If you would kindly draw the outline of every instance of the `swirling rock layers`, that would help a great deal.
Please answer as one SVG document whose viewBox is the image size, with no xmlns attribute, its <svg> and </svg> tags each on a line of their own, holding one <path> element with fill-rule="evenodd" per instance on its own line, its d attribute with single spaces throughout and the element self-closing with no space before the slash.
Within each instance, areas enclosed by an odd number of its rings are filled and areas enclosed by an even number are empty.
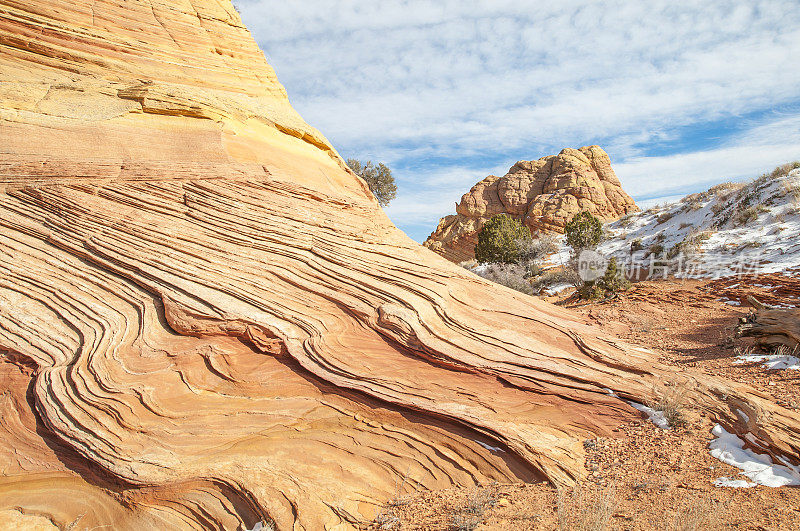
<svg viewBox="0 0 800 531">
<path fill-rule="evenodd" d="M 747 431 L 768 450 L 798 459 L 798 417 L 733 384 L 670 372 L 649 352 L 602 335 L 576 315 L 487 282 L 409 240 L 389 222 L 362 181 L 349 172 L 323 136 L 300 120 L 228 1 L 0 1 L 0 389 L 0 432 L 0 518 L 14 526 L 236 529 L 267 519 L 282 529 L 350 528 L 373 518 L 381 505 L 401 491 L 516 480 L 570 483 L 584 474 L 582 440 L 611 430 L 639 414 L 607 390 L 640 402 L 651 396 L 654 383 L 686 384 L 696 402 L 732 431 Z"/>
<path fill-rule="evenodd" d="M 566 148 L 558 154 L 531 161 L 519 161 L 502 177 L 490 175 L 472 187 L 456 206 L 456 214 L 444 217 L 423 245 L 456 263 L 473 258 L 477 235 L 487 220 L 498 214 L 507 214 L 519 220 L 533 232 L 562 232 L 567 222 L 578 212 L 587 211 L 604 220 L 612 220 L 639 210 L 632 199 L 623 190 L 606 153 L 598 145 L 576 149 Z"/>
</svg>

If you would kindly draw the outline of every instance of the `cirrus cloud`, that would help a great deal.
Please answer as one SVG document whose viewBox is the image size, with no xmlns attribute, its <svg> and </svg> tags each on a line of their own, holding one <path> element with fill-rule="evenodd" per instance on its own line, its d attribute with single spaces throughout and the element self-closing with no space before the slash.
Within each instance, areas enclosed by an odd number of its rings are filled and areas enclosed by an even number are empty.
<svg viewBox="0 0 800 531">
<path fill-rule="evenodd" d="M 538 158 L 566 147 L 598 143 L 608 151 L 625 186 L 637 199 L 693 191 L 716 180 L 743 178 L 800 155 L 800 71 L 794 64 L 800 55 L 800 5 L 793 0 L 691 2 L 685 1 L 571 1 L 552 3 L 517 1 L 309 1 L 298 3 L 236 0 L 244 18 L 287 89 L 294 106 L 308 122 L 322 130 L 345 157 L 381 159 L 394 169 L 400 191 L 387 213 L 416 240 L 424 239 L 440 216 L 453 212 L 453 201 L 488 172 L 504 172 L 515 160 Z"/>
</svg>

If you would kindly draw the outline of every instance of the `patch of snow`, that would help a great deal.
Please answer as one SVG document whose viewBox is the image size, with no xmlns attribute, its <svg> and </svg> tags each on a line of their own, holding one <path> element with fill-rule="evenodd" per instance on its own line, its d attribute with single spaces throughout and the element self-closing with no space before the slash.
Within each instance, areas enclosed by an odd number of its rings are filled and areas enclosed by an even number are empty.
<svg viewBox="0 0 800 531">
<path fill-rule="evenodd" d="M 618 396 L 614 391 L 609 388 L 603 388 L 602 390 L 608 395 L 613 397 L 617 397 L 618 399 Z"/>
<path fill-rule="evenodd" d="M 486 270 L 491 264 L 485 263 L 480 263 L 470 268 L 468 268 L 469 270 L 476 274 L 480 274 L 485 272 Z"/>
<path fill-rule="evenodd" d="M 631 401 L 627 401 L 630 405 L 641 412 L 646 414 L 651 421 L 658 427 L 665 430 L 671 429 L 670 428 L 669 424 L 663 413 L 663 412 L 655 410 L 647 406 Z"/>
<path fill-rule="evenodd" d="M 709 443 L 710 454 L 724 463 L 737 467 L 743 471 L 739 474 L 745 476 L 757 484 L 772 487 L 778 487 L 790 485 L 800 485 L 800 467 L 792 465 L 787 461 L 781 460 L 784 464 L 774 464 L 772 460 L 768 455 L 758 454 L 751 450 L 744 447 L 744 441 L 735 435 L 728 432 L 718 424 L 712 430 L 712 434 L 717 437 Z M 719 481 L 726 478 L 719 478 L 715 484 Z M 720 486 L 734 486 L 732 485 L 716 485 Z"/>
<path fill-rule="evenodd" d="M 488 450 L 495 453 L 504 451 L 502 448 L 498 447 L 492 446 L 479 440 L 474 441 L 476 442 L 483 447 Z"/>
<path fill-rule="evenodd" d="M 667 262 L 675 276 L 687 278 L 717 278 L 737 275 L 743 273 L 772 273 L 785 272 L 800 265 L 800 245 L 794 236 L 800 231 L 800 208 L 791 191 L 800 189 L 800 168 L 783 177 L 770 180 L 754 180 L 737 191 L 717 193 L 694 194 L 688 199 L 630 215 L 606 225 L 610 237 L 599 246 L 598 251 L 606 257 L 617 257 L 618 263 L 631 272 L 643 272 L 653 277 L 664 276 L 665 268 L 658 262 Z M 682 257 L 678 252 L 685 241 L 694 242 L 689 253 Z M 737 216 L 747 208 L 755 217 L 740 223 Z M 657 245 L 664 249 L 660 256 L 649 256 L 649 249 Z M 642 250 L 631 252 L 631 245 L 635 240 Z M 667 259 L 667 252 L 674 248 L 673 258 Z M 702 239 L 695 238 L 702 233 Z"/>
<path fill-rule="evenodd" d="M 749 488 L 757 486 L 757 483 L 750 482 L 746 480 L 742 479 L 732 479 L 722 476 L 724 477 L 717 478 L 713 483 L 714 486 L 719 487 L 744 488 Z"/>
<path fill-rule="evenodd" d="M 729 305 L 734 306 L 741 306 L 741 305 L 740 301 L 734 300 L 723 299 L 722 302 Z"/>
<path fill-rule="evenodd" d="M 545 291 L 552 295 L 555 295 L 561 292 L 574 286 L 570 283 L 561 283 L 548 288 Z"/>
<path fill-rule="evenodd" d="M 745 423 L 749 423 L 750 418 L 749 417 L 747 414 L 740 409 L 738 409 L 736 410 L 739 416 L 743 419 Z"/>
<path fill-rule="evenodd" d="M 788 355 L 770 354 L 747 354 L 739 356 L 732 362 L 736 364 L 751 363 L 760 363 L 770 370 L 800 370 L 800 358 Z"/>
</svg>

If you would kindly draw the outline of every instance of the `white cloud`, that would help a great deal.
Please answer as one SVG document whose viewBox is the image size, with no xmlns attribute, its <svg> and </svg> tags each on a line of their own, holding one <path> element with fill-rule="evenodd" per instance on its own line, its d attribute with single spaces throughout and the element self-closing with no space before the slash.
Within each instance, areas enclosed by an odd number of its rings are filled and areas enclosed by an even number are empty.
<svg viewBox="0 0 800 531">
<path fill-rule="evenodd" d="M 756 126 L 744 133 L 733 138 L 720 147 L 711 150 L 682 153 L 659 157 L 633 157 L 613 166 L 626 190 L 635 197 L 661 197 L 677 191 L 694 191 L 722 181 L 734 181 L 755 177 L 780 163 L 800 159 L 800 116 L 774 120 L 764 125 Z"/>
<path fill-rule="evenodd" d="M 688 159 L 662 157 L 646 163 L 643 147 L 654 142 L 670 144 L 678 129 L 800 102 L 800 71 L 795 64 L 800 56 L 800 4 L 794 0 L 717 1 L 711 2 L 663 0 L 632 2 L 623 0 L 555 2 L 488 0 L 481 1 L 419 0 L 274 2 L 265 0 L 236 0 L 245 19 L 288 91 L 293 104 L 309 123 L 321 129 L 344 155 L 388 161 L 403 169 L 395 172 L 403 185 L 389 213 L 399 223 L 409 216 L 422 215 L 414 201 L 443 193 L 434 178 L 443 159 L 456 161 L 451 168 L 464 168 L 465 177 L 502 159 L 506 168 L 519 158 L 536 158 L 564 147 L 602 142 L 639 194 L 649 195 L 688 184 L 692 177 L 682 171 L 696 172 L 698 182 L 715 178 L 710 174 L 729 163 L 712 160 L 706 151 Z M 781 161 L 789 147 L 775 145 L 754 153 L 747 138 L 721 142 L 732 160 L 760 169 Z M 433 217 L 453 212 L 449 199 L 429 202 L 426 212 L 445 207 Z M 649 184 L 642 176 L 651 171 L 665 171 Z M 450 195 L 461 196 L 469 184 Z"/>
</svg>

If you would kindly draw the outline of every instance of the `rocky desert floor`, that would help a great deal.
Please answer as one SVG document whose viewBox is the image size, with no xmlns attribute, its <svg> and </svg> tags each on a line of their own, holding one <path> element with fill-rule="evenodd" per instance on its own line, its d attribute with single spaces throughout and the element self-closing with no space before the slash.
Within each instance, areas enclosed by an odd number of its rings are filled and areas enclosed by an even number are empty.
<svg viewBox="0 0 800 531">
<path fill-rule="evenodd" d="M 718 487 L 713 484 L 719 478 L 741 479 L 740 470 L 711 457 L 708 446 L 715 421 L 685 402 L 677 404 L 683 424 L 667 431 L 657 427 L 646 418 L 621 427 L 615 437 L 586 440 L 588 478 L 571 491 L 558 492 L 548 484 L 495 484 L 406 496 L 399 485 L 398 494 L 370 527 L 374 529 L 578 529 L 585 530 L 616 529 L 634 530 L 651 529 L 800 529 L 800 488 L 759 486 L 748 488 Z M 551 298 L 551 302 L 573 308 L 607 331 L 658 351 L 661 358 L 679 371 L 689 368 L 747 383 L 785 407 L 800 409 L 800 370 L 770 370 L 756 361 L 743 363 L 736 358 L 752 344 L 748 339 L 734 338 L 736 325 L 749 311 L 748 294 L 770 305 L 796 306 L 800 304 L 800 279 L 780 273 L 755 277 L 708 280 L 660 280 L 639 282 L 616 300 L 587 303 L 566 296 Z M 680 401 L 680 389 L 671 392 Z"/>
</svg>

